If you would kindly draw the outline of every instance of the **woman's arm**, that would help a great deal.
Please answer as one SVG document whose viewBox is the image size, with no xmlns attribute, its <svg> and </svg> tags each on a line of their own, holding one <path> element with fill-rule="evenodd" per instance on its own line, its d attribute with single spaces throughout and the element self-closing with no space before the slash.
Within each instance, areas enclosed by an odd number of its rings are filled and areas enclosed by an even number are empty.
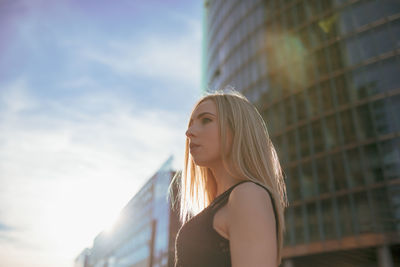
<svg viewBox="0 0 400 267">
<path fill-rule="evenodd" d="M 230 244 L 232 267 L 277 267 L 277 247 L 275 219 L 271 198 L 266 190 L 259 186 L 253 183 L 244 183 L 234 188 L 231 192 L 227 206 L 228 208 L 228 229 Z"/>
</svg>

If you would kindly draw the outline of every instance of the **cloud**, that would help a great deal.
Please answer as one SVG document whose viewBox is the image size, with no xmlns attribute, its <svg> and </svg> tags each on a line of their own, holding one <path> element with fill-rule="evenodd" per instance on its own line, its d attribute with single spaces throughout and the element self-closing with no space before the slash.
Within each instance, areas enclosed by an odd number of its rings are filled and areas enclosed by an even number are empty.
<svg viewBox="0 0 400 267">
<path fill-rule="evenodd" d="M 185 118 L 165 110 L 154 108 L 146 110 L 137 109 L 136 104 L 110 94 L 84 95 L 78 96 L 71 102 L 40 100 L 29 94 L 29 87 L 25 79 L 21 78 L 15 82 L 4 86 L 0 96 L 0 104 L 3 108 L 0 115 L 0 222 L 8 227 L 8 231 L 0 231 L 0 260 L 11 266 L 70 266 L 73 258 L 86 246 L 90 246 L 94 236 L 110 222 L 110 218 L 115 218 L 120 210 L 171 153 L 177 155 L 183 150 Z M 91 109 L 96 110 L 99 105 L 103 108 L 94 113 L 86 112 Z M 60 264 L 60 259 L 65 259 L 65 265 Z"/>
<path fill-rule="evenodd" d="M 95 63 L 99 63 L 107 67 L 112 71 L 120 75 L 129 76 L 135 75 L 149 78 L 160 79 L 166 82 L 177 82 L 198 87 L 200 83 L 201 49 L 201 27 L 192 21 L 190 23 L 195 26 L 189 27 L 190 31 L 182 37 L 174 38 L 158 35 L 148 36 L 141 38 L 133 38 L 129 40 L 113 40 L 99 46 L 93 45 L 89 47 L 82 47 L 80 51 L 80 55 Z"/>
</svg>

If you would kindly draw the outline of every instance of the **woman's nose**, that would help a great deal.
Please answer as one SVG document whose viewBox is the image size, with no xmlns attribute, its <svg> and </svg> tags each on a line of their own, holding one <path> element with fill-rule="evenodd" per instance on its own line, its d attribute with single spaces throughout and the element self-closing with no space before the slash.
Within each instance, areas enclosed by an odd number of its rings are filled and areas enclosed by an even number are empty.
<svg viewBox="0 0 400 267">
<path fill-rule="evenodd" d="M 191 128 L 193 127 L 189 127 L 186 131 L 185 133 L 187 137 L 192 137 L 193 135 L 192 129 Z"/>
<path fill-rule="evenodd" d="M 189 129 L 187 129 L 185 133 L 186 136 L 189 137 L 190 137 Z"/>
</svg>

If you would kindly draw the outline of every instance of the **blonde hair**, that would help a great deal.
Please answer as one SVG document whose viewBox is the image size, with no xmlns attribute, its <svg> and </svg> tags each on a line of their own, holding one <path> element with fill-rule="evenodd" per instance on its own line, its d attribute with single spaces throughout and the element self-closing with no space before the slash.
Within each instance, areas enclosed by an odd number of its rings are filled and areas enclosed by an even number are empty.
<svg viewBox="0 0 400 267">
<path fill-rule="evenodd" d="M 249 102 L 245 96 L 234 90 L 226 91 L 225 90 L 206 94 L 195 105 L 192 111 L 191 116 L 198 105 L 206 100 L 212 100 L 216 104 L 219 127 L 220 140 L 226 140 L 228 126 L 233 136 L 230 154 L 223 153 L 227 144 L 222 141 L 220 149 L 224 166 L 230 175 L 241 180 L 250 180 L 263 185 L 270 191 L 276 209 L 277 231 L 278 265 L 281 261 L 281 253 L 283 245 L 283 235 L 285 231 L 284 210 L 287 206 L 286 187 L 277 154 L 269 137 L 265 122 L 255 107 Z M 178 190 L 179 210 L 180 220 L 184 223 L 209 205 L 215 198 L 217 193 L 216 182 L 210 169 L 195 164 L 189 153 L 189 139 L 186 138 L 183 173 L 177 173 L 170 184 L 177 182 Z"/>
</svg>

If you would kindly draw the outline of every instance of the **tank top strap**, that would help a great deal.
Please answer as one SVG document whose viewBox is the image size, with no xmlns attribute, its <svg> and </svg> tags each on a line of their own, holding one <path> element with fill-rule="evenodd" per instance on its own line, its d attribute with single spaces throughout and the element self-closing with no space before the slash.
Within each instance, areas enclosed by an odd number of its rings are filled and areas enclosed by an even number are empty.
<svg viewBox="0 0 400 267">
<path fill-rule="evenodd" d="M 246 181 L 242 181 L 234 185 L 227 190 L 215 199 L 214 200 L 210 206 L 211 206 L 211 210 L 213 214 L 214 213 L 221 207 L 227 203 L 230 194 L 235 187 L 243 183 L 247 182 L 251 182 L 256 184 L 260 186 L 266 190 L 269 194 L 272 201 L 273 210 L 276 217 L 277 213 L 275 205 L 275 201 L 271 193 L 268 188 L 261 184 L 250 180 L 244 180 Z"/>
<path fill-rule="evenodd" d="M 273 210 L 275 217 L 275 223 L 277 231 L 276 230 L 277 239 L 278 237 L 278 232 L 279 226 L 277 214 L 276 205 L 275 200 L 272 195 L 268 188 L 261 184 L 250 180 L 246 180 L 238 183 L 231 187 L 215 199 L 214 200 L 210 205 L 211 209 L 211 217 L 210 215 L 211 221 L 211 228 L 212 226 L 212 219 L 217 210 L 228 202 L 229 196 L 232 190 L 237 186 L 245 182 L 251 182 L 256 184 L 260 186 L 266 190 L 270 196 L 272 203 Z"/>
<path fill-rule="evenodd" d="M 215 198 L 213 202 L 212 202 L 210 206 L 212 210 L 218 209 L 218 207 L 228 199 L 231 191 L 237 186 L 242 183 L 247 182 L 247 179 L 246 181 L 242 181 L 232 186 L 220 195 Z"/>
</svg>

